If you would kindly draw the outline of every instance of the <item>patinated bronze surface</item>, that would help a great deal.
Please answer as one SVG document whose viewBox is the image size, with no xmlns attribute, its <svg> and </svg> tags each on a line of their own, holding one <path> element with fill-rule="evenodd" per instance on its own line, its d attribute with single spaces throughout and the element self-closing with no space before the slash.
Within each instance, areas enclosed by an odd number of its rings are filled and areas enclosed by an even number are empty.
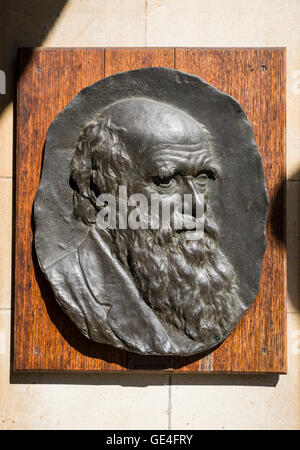
<svg viewBox="0 0 300 450">
<path fill-rule="evenodd" d="M 265 230 L 268 202 L 260 155 L 254 139 L 252 129 L 240 105 L 231 97 L 219 91 L 195 76 L 164 68 L 149 68 L 118 74 L 107 78 L 81 91 L 55 119 L 49 129 L 45 146 L 42 175 L 35 202 L 34 213 L 36 226 L 35 245 L 40 265 L 51 285 L 57 300 L 65 312 L 90 339 L 142 354 L 188 355 L 208 350 L 224 340 L 256 297 L 265 245 Z M 126 188 L 128 196 L 141 195 L 151 204 L 152 195 L 159 195 L 159 206 L 172 208 L 169 228 L 148 228 L 140 216 L 140 228 L 122 226 L 120 187 Z M 103 217 L 111 214 L 102 194 L 114 195 L 117 212 L 117 225 L 103 229 Z M 185 221 L 183 228 L 178 225 L 183 214 L 176 205 L 187 193 L 191 196 L 190 213 L 184 215 Z M 198 220 L 204 226 L 201 236 L 197 227 Z M 204 214 L 199 218 L 195 212 L 199 210 Z"/>
</svg>

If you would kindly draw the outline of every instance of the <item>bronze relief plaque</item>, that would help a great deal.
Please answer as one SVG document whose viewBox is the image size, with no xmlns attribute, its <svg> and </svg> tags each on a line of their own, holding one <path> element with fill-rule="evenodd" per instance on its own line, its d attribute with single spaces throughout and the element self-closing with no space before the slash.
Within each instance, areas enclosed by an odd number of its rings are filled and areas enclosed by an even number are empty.
<svg viewBox="0 0 300 450">
<path fill-rule="evenodd" d="M 48 131 L 44 154 L 42 174 L 34 206 L 35 246 L 40 266 L 51 286 L 59 305 L 87 338 L 126 350 L 147 355 L 191 355 L 211 349 L 227 337 L 252 303 L 258 292 L 262 262 L 266 244 L 265 231 L 268 209 L 268 199 L 260 154 L 256 144 L 251 126 L 238 102 L 196 76 L 168 68 L 147 68 L 117 74 L 106 78 L 82 90 L 53 121 Z"/>
</svg>

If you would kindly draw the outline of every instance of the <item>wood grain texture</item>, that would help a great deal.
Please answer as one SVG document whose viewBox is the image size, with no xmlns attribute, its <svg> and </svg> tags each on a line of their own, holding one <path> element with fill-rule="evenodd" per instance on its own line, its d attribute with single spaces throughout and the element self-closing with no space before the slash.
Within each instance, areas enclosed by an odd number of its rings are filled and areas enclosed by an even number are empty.
<svg viewBox="0 0 300 450">
<path fill-rule="evenodd" d="M 111 372 L 145 370 L 165 370 L 177 372 L 227 373 L 286 373 L 286 265 L 284 228 L 285 138 L 285 49 L 228 49 L 166 48 L 80 49 L 20 49 L 20 76 L 18 84 L 17 119 L 16 192 L 14 331 L 14 371 L 48 371 Z M 257 143 L 262 155 L 271 206 L 267 230 L 268 243 L 264 261 L 259 295 L 235 330 L 218 348 L 206 354 L 183 358 L 153 357 L 142 357 L 92 342 L 85 338 L 62 312 L 39 268 L 33 246 L 34 225 L 32 219 L 32 207 L 40 175 L 43 148 L 48 127 L 54 118 L 81 89 L 106 76 L 122 71 L 151 66 L 171 67 L 201 76 L 205 80 L 221 90 L 227 92 L 240 102 L 253 127 Z"/>
</svg>

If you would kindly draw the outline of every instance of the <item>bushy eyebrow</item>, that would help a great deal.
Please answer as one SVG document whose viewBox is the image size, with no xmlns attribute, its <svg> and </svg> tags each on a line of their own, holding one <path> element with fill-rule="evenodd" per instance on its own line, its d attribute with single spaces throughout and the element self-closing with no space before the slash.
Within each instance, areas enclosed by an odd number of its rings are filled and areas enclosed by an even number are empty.
<svg viewBox="0 0 300 450">
<path fill-rule="evenodd" d="M 177 170 L 176 165 L 170 164 L 164 164 L 162 165 L 156 165 L 151 172 L 152 176 L 157 176 L 161 178 L 170 177 L 170 176 L 174 176 L 177 174 L 183 174 L 182 171 Z"/>
<path fill-rule="evenodd" d="M 211 151 L 207 149 L 202 149 L 197 151 L 189 152 L 191 158 L 187 158 L 187 153 L 180 150 L 169 149 L 164 149 L 164 150 L 156 152 L 155 157 L 149 169 L 151 172 L 151 176 L 158 176 L 161 178 L 179 175 L 184 175 L 189 172 L 195 176 L 202 170 L 212 171 L 215 179 L 220 173 L 220 169 Z"/>
</svg>

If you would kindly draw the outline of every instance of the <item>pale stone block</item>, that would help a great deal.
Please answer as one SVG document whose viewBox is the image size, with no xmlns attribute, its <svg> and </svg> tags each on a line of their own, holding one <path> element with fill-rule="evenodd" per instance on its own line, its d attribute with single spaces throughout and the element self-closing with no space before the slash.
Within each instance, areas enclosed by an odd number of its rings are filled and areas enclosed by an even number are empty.
<svg viewBox="0 0 300 450">
<path fill-rule="evenodd" d="M 0 153 L 1 157 L 0 170 L 0 177 L 12 177 L 13 173 L 12 165 L 13 157 L 13 104 L 11 103 L 3 110 L 2 115 L 0 112 L 0 136 L 1 148 Z"/>
<path fill-rule="evenodd" d="M 84 47 L 89 46 L 94 46 L 98 47 L 105 46 L 145 46 L 145 1 L 141 0 L 119 0 L 115 1 L 107 0 L 87 0 L 83 2 L 79 0 L 73 0 L 67 2 L 56 22 L 47 35 L 42 46 L 80 46 Z"/>
<path fill-rule="evenodd" d="M 237 47 L 276 46 L 299 46 L 300 31 L 299 26 L 300 3 L 296 0 L 289 0 L 289 2 L 282 2 L 282 0 L 274 0 L 270 1 L 254 0 L 250 3 L 238 0 L 209 0 L 147 0 L 147 46 L 215 46 L 220 47 L 233 46 Z"/>
<path fill-rule="evenodd" d="M 6 178 L 0 178 L 0 308 L 11 308 L 11 264 L 12 260 L 11 256 L 12 250 L 12 179 Z"/>
<path fill-rule="evenodd" d="M 287 179 L 300 180 L 300 63 L 299 65 L 299 71 L 297 70 L 293 71 L 290 75 L 287 82 L 287 131 Z M 299 76 L 299 92 L 295 82 Z M 295 75 L 294 80 L 292 77 L 293 73 Z M 299 44 L 298 52 L 300 52 L 300 46 Z"/>
<path fill-rule="evenodd" d="M 287 52 L 287 173 L 288 179 L 300 180 L 300 36 L 296 47 L 288 47 Z"/>
<path fill-rule="evenodd" d="M 10 311 L 0 311 L 0 429 L 32 429 L 36 430 L 47 429 L 151 429 L 168 429 L 168 395 L 169 391 L 167 374 L 83 374 L 79 375 L 61 374 L 36 374 L 18 376 L 12 379 L 21 384 L 11 384 L 9 379 L 10 367 Z"/>
<path fill-rule="evenodd" d="M 171 391 L 171 429 L 184 429 L 188 430 L 201 429 L 300 429 L 300 397 L 299 393 L 300 373 L 300 314 L 288 314 L 288 375 L 281 375 L 277 384 L 276 375 L 206 375 L 202 376 L 196 375 L 173 375 Z"/>
</svg>

